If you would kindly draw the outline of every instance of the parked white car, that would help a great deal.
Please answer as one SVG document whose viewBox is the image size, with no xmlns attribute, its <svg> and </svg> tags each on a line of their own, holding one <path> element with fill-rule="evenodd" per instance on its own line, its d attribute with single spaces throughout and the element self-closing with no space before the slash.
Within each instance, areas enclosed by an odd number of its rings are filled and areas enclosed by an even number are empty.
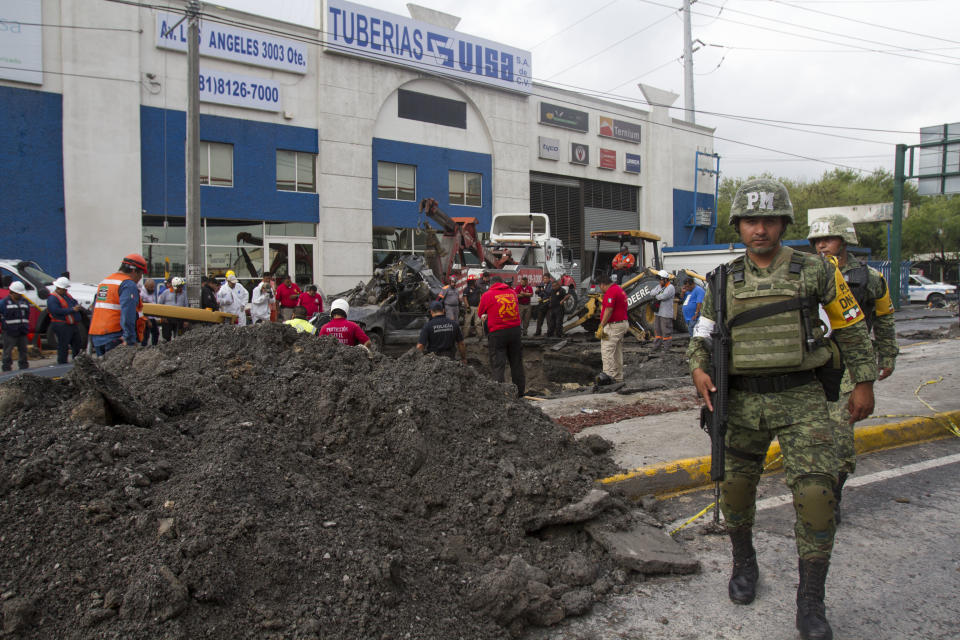
<svg viewBox="0 0 960 640">
<path fill-rule="evenodd" d="M 941 282 L 935 282 L 922 275 L 916 274 L 910 274 L 908 287 L 909 293 L 909 301 L 912 303 L 923 303 L 932 305 L 934 307 L 944 307 L 948 298 L 955 298 L 957 289 L 955 286 L 946 284 Z"/>
</svg>

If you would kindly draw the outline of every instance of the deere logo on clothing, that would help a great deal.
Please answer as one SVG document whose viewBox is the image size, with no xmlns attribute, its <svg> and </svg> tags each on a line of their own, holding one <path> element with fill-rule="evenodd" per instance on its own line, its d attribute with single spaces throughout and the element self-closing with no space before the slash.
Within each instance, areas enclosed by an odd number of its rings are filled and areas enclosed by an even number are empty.
<svg viewBox="0 0 960 640">
<path fill-rule="evenodd" d="M 763 209 L 770 210 L 774 210 L 774 193 L 770 192 L 751 192 L 746 194 L 747 200 L 746 210 Z"/>
</svg>

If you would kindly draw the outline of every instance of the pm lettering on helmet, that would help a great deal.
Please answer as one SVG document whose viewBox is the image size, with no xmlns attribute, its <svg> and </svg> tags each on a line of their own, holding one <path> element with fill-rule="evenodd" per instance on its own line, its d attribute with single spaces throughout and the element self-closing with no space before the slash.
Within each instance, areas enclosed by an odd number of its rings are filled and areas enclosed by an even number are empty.
<svg viewBox="0 0 960 640">
<path fill-rule="evenodd" d="M 829 234 L 829 223 L 825 221 L 816 221 L 811 224 L 810 231 L 810 235 L 818 234 L 827 235 Z"/>
<path fill-rule="evenodd" d="M 755 191 L 746 194 L 747 202 L 746 210 L 760 209 L 773 210 L 774 208 L 774 193 L 770 192 Z"/>
</svg>

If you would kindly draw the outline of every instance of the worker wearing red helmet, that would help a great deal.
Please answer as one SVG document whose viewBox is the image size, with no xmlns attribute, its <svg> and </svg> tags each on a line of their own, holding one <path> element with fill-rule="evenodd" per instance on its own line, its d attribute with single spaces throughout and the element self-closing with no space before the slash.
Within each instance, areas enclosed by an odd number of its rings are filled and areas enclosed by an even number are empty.
<svg viewBox="0 0 960 640">
<path fill-rule="evenodd" d="M 145 321 L 142 317 L 142 305 L 137 284 L 149 268 L 143 255 L 133 253 L 124 257 L 117 272 L 108 276 L 99 284 L 94 306 L 93 314 L 88 332 L 97 355 L 102 355 L 120 344 L 135 345 L 139 343 L 142 336 Z"/>
</svg>

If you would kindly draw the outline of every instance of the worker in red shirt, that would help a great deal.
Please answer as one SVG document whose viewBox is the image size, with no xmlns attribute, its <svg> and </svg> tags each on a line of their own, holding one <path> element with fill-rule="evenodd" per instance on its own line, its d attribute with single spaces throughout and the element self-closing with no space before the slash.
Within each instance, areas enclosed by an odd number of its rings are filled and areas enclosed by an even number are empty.
<svg viewBox="0 0 960 640">
<path fill-rule="evenodd" d="M 369 350 L 370 339 L 357 324 L 348 320 L 349 304 L 345 299 L 339 298 L 331 304 L 331 320 L 320 328 L 317 336 L 334 335 L 340 343 L 348 346 L 361 345 Z"/>
<path fill-rule="evenodd" d="M 500 382 L 504 381 L 506 363 L 509 359 L 512 380 L 518 391 L 518 398 L 525 394 L 525 377 L 522 358 L 521 323 L 517 294 L 499 277 L 494 277 L 492 287 L 482 295 L 478 309 L 478 315 L 486 322 L 490 365 L 494 379 Z"/>
<path fill-rule="evenodd" d="M 529 284 L 527 276 L 520 277 L 520 284 L 516 286 L 515 291 L 517 295 L 520 315 L 522 326 L 522 336 L 528 335 L 528 328 L 532 315 L 531 300 L 533 293 L 533 288 Z"/>
<path fill-rule="evenodd" d="M 283 276 L 281 284 L 276 287 L 276 296 L 280 309 L 281 316 L 283 321 L 290 320 L 293 316 L 293 310 L 298 304 L 298 300 L 302 292 L 300 288 L 296 283 L 292 282 L 290 275 L 288 274 Z"/>
<path fill-rule="evenodd" d="M 629 247 L 626 245 L 622 245 L 618 254 L 616 254 L 612 261 L 613 270 L 619 274 L 618 277 L 620 282 L 625 281 L 624 275 L 634 271 L 636 264 L 635 257 L 629 253 Z"/>
<path fill-rule="evenodd" d="M 596 337 L 601 340 L 601 353 L 603 373 L 615 382 L 622 382 L 624 378 L 623 361 L 623 342 L 628 328 L 627 315 L 627 300 L 624 291 L 618 284 L 614 284 L 609 274 L 605 274 L 600 277 L 599 284 L 603 293 L 602 300 L 602 312 L 599 327 L 596 332 Z"/>
<path fill-rule="evenodd" d="M 319 295 L 317 286 L 314 284 L 309 284 L 306 289 L 299 297 L 297 301 L 297 306 L 305 307 L 307 319 L 311 317 L 315 314 L 323 312 L 323 303 L 322 296 Z"/>
</svg>

